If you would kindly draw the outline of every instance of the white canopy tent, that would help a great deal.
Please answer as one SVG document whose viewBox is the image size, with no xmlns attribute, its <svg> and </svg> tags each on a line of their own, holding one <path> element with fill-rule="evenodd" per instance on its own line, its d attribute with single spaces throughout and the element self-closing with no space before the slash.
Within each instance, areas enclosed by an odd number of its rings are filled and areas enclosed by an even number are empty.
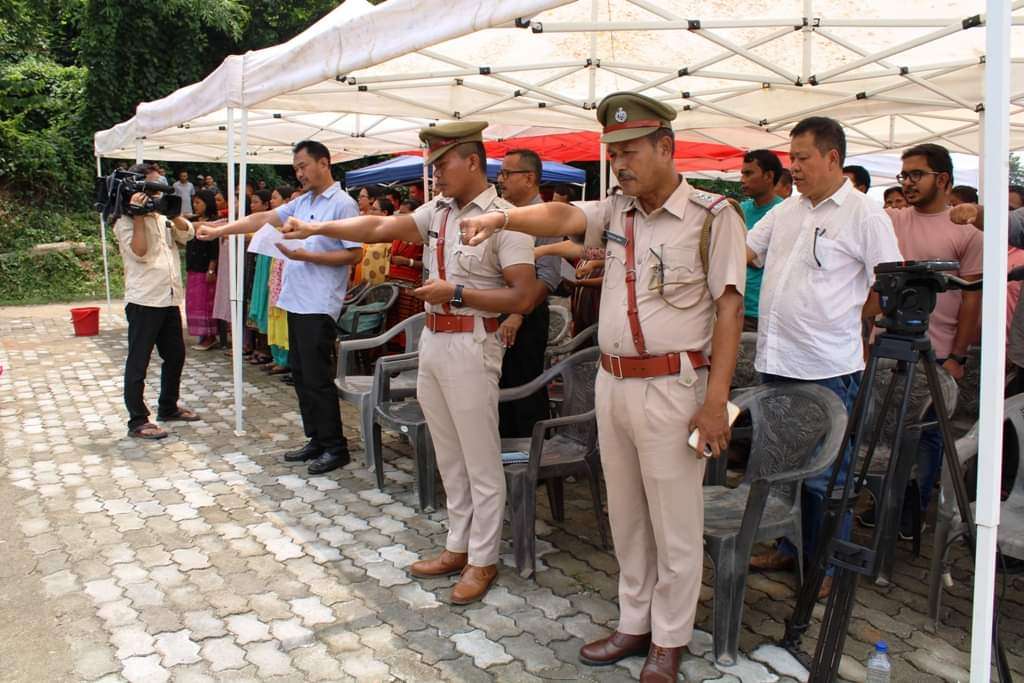
<svg viewBox="0 0 1024 683">
<path fill-rule="evenodd" d="M 680 111 L 674 125 L 681 137 L 745 147 L 786 147 L 789 127 L 810 114 L 832 115 L 846 125 L 850 154 L 896 149 L 933 140 L 957 152 L 983 154 L 984 202 L 989 205 L 985 271 L 990 280 L 1006 280 L 1006 150 L 1024 147 L 1024 0 L 988 0 L 988 23 L 983 0 L 866 0 L 858 4 L 831 0 L 748 0 L 744 2 L 673 0 L 578 0 L 571 2 L 448 0 L 444 10 L 424 21 L 422 2 L 391 0 L 381 6 L 275 48 L 229 59 L 212 77 L 157 102 L 141 105 L 135 118 L 96 136 L 96 155 L 201 160 L 279 160 L 298 138 L 322 139 L 339 157 L 409 148 L 416 128 L 433 120 L 476 119 L 537 133 L 545 129 L 597 130 L 592 109 L 607 92 L 628 89 L 659 97 Z M 997 528 L 1004 330 L 994 325 L 983 340 L 981 482 L 978 513 L 979 536 L 971 680 L 987 680 L 989 674 L 995 534 Z M 984 294 L 984 319 L 1001 319 L 1006 288 L 989 287 Z M 255 144 L 244 133 L 237 146 L 232 139 L 233 108 L 241 108 Z M 471 30 L 503 25 L 521 16 L 533 17 L 512 27 Z M 349 0 L 335 12 L 351 9 L 363 0 Z"/>
</svg>

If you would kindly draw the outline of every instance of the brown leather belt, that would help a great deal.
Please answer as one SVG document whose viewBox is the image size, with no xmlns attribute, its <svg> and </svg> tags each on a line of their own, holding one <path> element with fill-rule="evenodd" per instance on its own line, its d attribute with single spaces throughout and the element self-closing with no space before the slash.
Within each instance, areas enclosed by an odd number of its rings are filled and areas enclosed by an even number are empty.
<svg viewBox="0 0 1024 683">
<path fill-rule="evenodd" d="M 609 373 L 618 379 L 629 378 L 649 378 L 670 375 L 679 373 L 681 366 L 681 353 L 673 352 L 666 355 L 625 357 L 601 353 L 601 366 Z M 710 362 L 702 352 L 696 351 L 687 351 L 686 353 L 694 369 L 710 366 Z"/>
<path fill-rule="evenodd" d="M 478 316 L 428 313 L 426 319 L 426 327 L 434 333 L 458 333 L 473 332 L 475 328 L 475 321 Z M 483 318 L 483 324 L 486 332 L 493 333 L 499 328 L 500 323 L 497 317 Z"/>
</svg>

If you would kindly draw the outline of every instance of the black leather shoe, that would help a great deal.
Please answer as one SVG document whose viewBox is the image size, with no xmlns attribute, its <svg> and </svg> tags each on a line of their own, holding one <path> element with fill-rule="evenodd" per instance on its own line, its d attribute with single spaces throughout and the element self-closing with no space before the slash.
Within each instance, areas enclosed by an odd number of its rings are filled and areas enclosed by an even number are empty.
<svg viewBox="0 0 1024 683">
<path fill-rule="evenodd" d="M 322 448 L 311 440 L 301 448 L 289 451 L 284 454 L 284 460 L 288 462 L 299 462 L 311 460 L 318 458 L 323 452 Z"/>
<path fill-rule="evenodd" d="M 351 461 L 348 452 L 330 453 L 325 452 L 309 464 L 308 471 L 311 474 L 322 474 L 346 465 Z"/>
</svg>

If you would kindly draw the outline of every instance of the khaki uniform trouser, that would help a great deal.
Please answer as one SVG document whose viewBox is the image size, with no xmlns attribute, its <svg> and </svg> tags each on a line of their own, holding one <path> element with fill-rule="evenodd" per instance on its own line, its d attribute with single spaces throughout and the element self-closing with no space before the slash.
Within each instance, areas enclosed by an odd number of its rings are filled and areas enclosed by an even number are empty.
<svg viewBox="0 0 1024 683">
<path fill-rule="evenodd" d="M 477 566 L 497 565 L 506 497 L 506 484 L 501 460 L 498 424 L 498 387 L 504 349 L 494 334 L 486 334 L 479 319 L 475 333 L 435 333 L 425 329 L 420 342 L 417 396 L 427 422 L 435 449 L 437 463 L 446 493 L 449 529 L 446 546 L 449 551 L 469 554 L 468 563 Z"/>
<path fill-rule="evenodd" d="M 703 369 L 695 372 L 687 365 L 688 381 L 679 376 L 619 380 L 599 369 L 595 397 L 600 450 L 607 490 L 610 524 L 620 571 L 618 596 L 620 607 L 619 632 L 637 635 L 652 633 L 654 643 L 663 647 L 680 647 L 691 640 L 702 576 L 703 560 L 703 505 L 702 490 L 705 462 L 687 446 L 689 421 L 703 402 L 708 372 Z"/>
</svg>

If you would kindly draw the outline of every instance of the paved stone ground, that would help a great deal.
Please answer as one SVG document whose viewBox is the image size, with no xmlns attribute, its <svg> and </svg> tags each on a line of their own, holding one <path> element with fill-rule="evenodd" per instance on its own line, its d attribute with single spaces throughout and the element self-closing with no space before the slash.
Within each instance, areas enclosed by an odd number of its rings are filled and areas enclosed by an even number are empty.
<svg viewBox="0 0 1024 683">
<path fill-rule="evenodd" d="M 246 371 L 247 430 L 243 438 L 233 435 L 229 363 L 221 353 L 190 353 L 183 381 L 183 402 L 203 414 L 205 421 L 174 427 L 172 437 L 152 444 L 126 438 L 120 376 L 126 347 L 123 316 L 104 310 L 100 337 L 73 338 L 65 306 L 0 309 L 0 444 L 0 581 L 0 681 L 383 680 L 435 681 L 631 680 L 637 677 L 640 659 L 600 670 L 579 665 L 575 654 L 584 641 L 604 634 L 616 623 L 616 564 L 610 552 L 600 549 L 585 487 L 570 486 L 566 523 L 555 524 L 542 500 L 538 526 L 541 571 L 529 581 L 507 568 L 483 604 L 453 608 L 445 600 L 453 580 L 412 581 L 405 569 L 419 555 L 442 547 L 446 516 L 417 514 L 407 446 L 389 439 L 387 490 L 379 493 L 360 462 L 318 478 L 281 462 L 280 451 L 301 439 L 292 389 L 250 367 Z M 892 587 L 860 589 L 841 675 L 860 681 L 870 644 L 881 637 L 890 641 L 897 681 L 967 680 L 970 620 L 969 563 L 960 551 L 956 586 L 946 599 L 946 622 L 934 635 L 925 628 L 927 557 L 913 559 L 902 545 Z M 741 644 L 745 656 L 736 667 L 718 668 L 709 661 L 712 569 L 707 565 L 696 634 L 683 666 L 687 680 L 793 681 L 806 675 L 793 659 L 772 647 L 793 604 L 795 578 L 786 574 L 752 575 L 749 582 Z M 1006 585 L 1003 630 L 1016 676 L 1024 677 L 1024 581 L 1016 577 Z M 155 402 L 159 361 L 153 360 L 148 397 Z M 353 412 L 345 409 L 348 436 L 359 445 Z"/>
</svg>

